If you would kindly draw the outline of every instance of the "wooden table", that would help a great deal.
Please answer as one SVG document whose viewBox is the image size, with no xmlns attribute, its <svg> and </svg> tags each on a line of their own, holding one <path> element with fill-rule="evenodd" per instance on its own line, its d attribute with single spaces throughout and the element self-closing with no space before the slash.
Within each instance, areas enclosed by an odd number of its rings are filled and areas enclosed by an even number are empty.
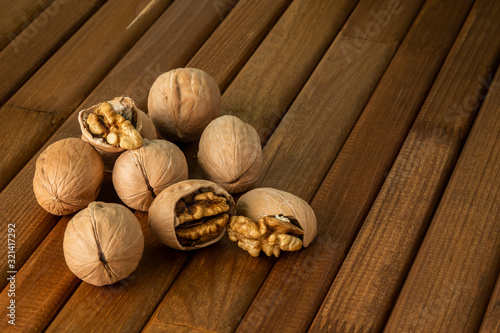
<svg viewBox="0 0 500 333">
<path fill-rule="evenodd" d="M 14 2 L 1 0 L 0 37 L 0 176 L 1 260 L 0 331 L 134 332 L 138 331 L 213 332 L 329 331 L 334 332 L 500 332 L 500 73 L 496 73 L 500 58 L 500 1 L 488 0 L 102 0 L 18 0 Z M 197 67 L 214 76 L 223 94 L 223 113 L 235 115 L 254 126 L 263 140 L 266 169 L 260 186 L 287 190 L 310 202 L 318 218 L 318 237 L 308 248 L 275 258 L 251 257 L 227 239 L 197 252 L 181 252 L 164 247 L 147 229 L 147 213 L 135 211 L 145 235 L 145 251 L 138 268 L 126 279 L 111 286 L 97 288 L 81 281 L 67 269 L 62 250 L 63 233 L 72 216 L 56 217 L 43 210 L 34 199 L 32 183 L 36 158 L 49 144 L 63 138 L 81 136 L 75 112 L 116 96 L 130 96 L 146 112 L 148 89 L 159 74 L 178 67 Z M 180 145 L 189 161 L 191 179 L 202 177 L 195 159 L 197 142 Z M 98 200 L 119 202 L 108 176 Z M 9 234 L 15 235 L 15 263 L 7 255 Z M 15 300 L 15 327 L 8 323 L 9 305 Z"/>
</svg>

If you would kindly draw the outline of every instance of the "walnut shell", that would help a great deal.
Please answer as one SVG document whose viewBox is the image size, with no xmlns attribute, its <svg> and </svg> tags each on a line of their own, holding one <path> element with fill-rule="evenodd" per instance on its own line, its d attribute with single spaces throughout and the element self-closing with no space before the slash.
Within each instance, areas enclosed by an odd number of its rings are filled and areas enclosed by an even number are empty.
<svg viewBox="0 0 500 333">
<path fill-rule="evenodd" d="M 181 224 L 176 213 L 176 207 L 179 201 L 198 191 L 207 192 L 212 192 L 216 195 L 225 197 L 229 206 L 228 214 L 231 215 L 234 209 L 234 201 L 231 195 L 216 183 L 206 180 L 191 179 L 174 184 L 162 191 L 154 200 L 150 207 L 148 221 L 149 226 L 153 234 L 164 244 L 172 248 L 182 250 L 192 250 L 205 247 L 214 243 L 221 239 L 225 232 L 225 227 L 217 237 L 207 242 L 191 246 L 187 246 L 180 243 L 176 233 L 176 227 Z"/>
<path fill-rule="evenodd" d="M 119 197 L 125 204 L 134 209 L 144 211 L 148 211 L 151 204 L 154 198 L 167 187 L 175 183 L 188 179 L 188 166 L 183 152 L 173 143 L 163 140 L 144 140 L 141 148 L 126 151 L 119 156 L 113 168 L 112 179 L 114 187 Z"/>
<path fill-rule="evenodd" d="M 33 183 L 33 189 L 38 203 L 48 212 L 55 215 L 64 215 L 73 213 L 85 207 L 91 202 L 96 199 L 99 193 L 104 174 L 104 167 L 102 159 L 97 152 L 89 143 L 77 138 L 68 138 L 56 142 L 48 146 L 38 157 L 36 163 L 36 168 Z"/>
<path fill-rule="evenodd" d="M 241 197 L 236 204 L 236 215 L 243 215 L 257 221 L 259 217 L 268 216 L 281 215 L 296 220 L 304 233 L 302 240 L 304 248 L 308 246 L 316 236 L 317 232 L 317 221 L 313 210 L 307 202 L 300 198 L 290 193 L 272 188 L 258 188 L 248 192 Z"/>
<path fill-rule="evenodd" d="M 213 120 L 206 128 L 203 133 L 199 142 L 198 161 L 206 178 L 217 183 L 231 193 L 235 193 L 242 192 L 249 189 L 258 181 L 263 169 L 263 158 L 261 144 L 259 136 L 257 132 L 251 125 L 247 124 L 234 116 L 226 115 Z"/>
<path fill-rule="evenodd" d="M 63 246 L 65 259 L 69 269 L 78 277 L 89 284 L 100 286 L 112 284 L 130 275 L 136 268 L 142 256 L 144 247 L 144 239 L 140 223 L 130 210 L 119 204 L 99 202 L 91 202 L 87 208 L 77 213 L 69 223 L 64 235 Z"/>
<path fill-rule="evenodd" d="M 101 156 L 104 162 L 106 171 L 111 172 L 114 164 L 119 155 L 127 149 L 111 145 L 102 137 L 93 135 L 90 131 L 87 122 L 88 116 L 96 110 L 100 106 L 98 104 L 86 109 L 79 111 L 78 119 L 82 133 L 82 139 L 88 142 L 94 146 Z M 145 113 L 136 107 L 135 103 L 130 97 L 117 97 L 107 102 L 112 105 L 115 111 L 131 121 L 133 126 L 139 131 L 143 138 L 153 140 L 158 137 L 155 127 L 150 117 Z"/>
<path fill-rule="evenodd" d="M 165 139 L 172 141 L 181 141 L 188 142 L 198 139 L 209 122 L 218 117 L 220 113 L 221 97 L 220 91 L 216 81 L 208 74 L 202 70 L 191 68 L 178 68 L 165 73 L 159 76 L 154 83 L 151 88 L 148 99 L 148 108 L 150 116 L 158 131 Z"/>
</svg>

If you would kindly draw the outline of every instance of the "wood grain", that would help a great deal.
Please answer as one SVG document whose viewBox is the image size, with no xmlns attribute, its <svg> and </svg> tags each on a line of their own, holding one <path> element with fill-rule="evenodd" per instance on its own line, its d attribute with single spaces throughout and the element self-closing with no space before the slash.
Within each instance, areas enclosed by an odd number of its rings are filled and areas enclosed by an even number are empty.
<svg viewBox="0 0 500 333">
<path fill-rule="evenodd" d="M 224 94 L 222 105 L 223 113 L 237 116 L 258 130 L 262 143 L 265 143 L 300 90 L 318 63 L 346 19 L 358 1 L 343 1 L 295 0 L 287 10 L 286 14 L 282 17 L 243 68 Z"/>
<path fill-rule="evenodd" d="M 474 1 L 461 2 L 459 7 L 454 0 L 445 1 L 435 0 L 426 2 L 366 106 L 311 203 L 318 219 L 318 236 L 310 248 L 290 255 L 277 261 L 238 327 L 238 332 L 267 331 L 285 331 L 302 332 L 308 329 L 352 243 L 378 192 L 428 92 Z"/>
<path fill-rule="evenodd" d="M 199 68 L 210 74 L 216 81 L 221 91 L 225 91 L 227 87 L 244 65 L 292 1 L 290 0 L 279 0 L 266 2 L 247 0 L 240 0 L 238 7 L 244 8 L 246 15 L 241 15 L 239 11 L 234 11 L 223 21 L 218 29 L 214 32 L 203 46 L 198 51 L 188 64 L 187 67 Z"/>
<path fill-rule="evenodd" d="M 108 99 L 112 96 L 123 95 L 123 91 L 134 91 L 134 82 L 138 82 L 137 91 L 142 91 L 142 82 L 153 75 L 144 68 L 171 69 L 185 64 L 192 55 L 203 43 L 220 22 L 220 18 L 210 0 L 180 1 L 174 3 L 123 60 L 116 67 L 100 85 L 77 110 Z M 35 155 L 23 169 L 5 189 L 0 194 L 0 214 L 1 220 L 5 225 L 11 221 L 22 221 L 17 227 L 17 263 L 20 267 L 57 222 L 59 218 L 44 211 L 37 203 L 32 190 L 32 183 L 37 155 Z M 49 144 L 67 137 L 79 137 L 81 134 L 76 116 L 77 112 L 73 114 L 47 142 L 38 154 Z M 4 286 L 6 282 L 6 258 L 0 258 L 0 286 Z M 2 232 L 0 239 L 6 242 L 7 234 Z M 178 35 L 172 35 L 170 31 L 174 25 Z M 162 38 L 162 43 L 158 43 L 158 38 Z"/>
<path fill-rule="evenodd" d="M 496 76 L 481 108 L 433 219 L 401 291 L 396 304 L 386 327 L 387 332 L 415 331 L 424 332 L 434 331 L 447 332 L 476 332 L 480 325 L 500 269 L 500 107 L 500 71 Z M 477 16 L 486 19 L 482 14 Z"/>
<path fill-rule="evenodd" d="M 399 154 L 337 276 L 310 330 L 348 331 L 353 330 L 361 332 L 378 331 L 383 327 L 410 266 L 454 165 L 464 139 L 467 135 L 479 105 L 484 95 L 484 83 L 500 59 L 500 44 L 496 36 L 500 33 L 500 26 L 495 18 L 499 13 L 500 5 L 485 1 L 478 1 L 474 6 Z"/>
<path fill-rule="evenodd" d="M 55 0 L 42 0 L 38 1 L 28 0 L 17 0 L 19 1 L 2 0 L 0 3 L 0 8 L 2 8 L 2 14 L 0 17 L 0 50 L 7 46 L 18 35 L 34 20 L 41 14 L 43 10 L 49 6 Z"/>
<path fill-rule="evenodd" d="M 72 216 L 64 216 L 50 234 L 33 254 L 30 259 L 19 271 L 15 277 L 15 297 L 8 297 L 9 285 L 0 293 L 0 303 L 3 308 L 7 307 L 11 299 L 15 299 L 16 312 L 15 329 L 27 332 L 43 331 L 57 313 L 61 306 L 68 299 L 72 292 L 82 281 L 70 272 L 65 263 L 63 252 L 63 237 L 66 227 Z M 0 320 L 0 331 L 6 332 L 13 328 L 6 320 Z"/>
<path fill-rule="evenodd" d="M 224 331 L 231 331 L 235 329 L 268 273 L 275 259 L 263 257 L 253 258 L 226 238 L 213 246 L 197 252 L 176 280 L 146 327 L 145 331 L 179 330 Z M 321 62 L 308 83 L 299 96 L 305 104 L 305 97 L 317 94 L 326 95 L 323 100 L 328 100 L 334 94 L 345 95 L 347 90 L 351 91 L 353 99 L 366 101 L 390 60 L 398 45 L 398 40 L 403 36 L 420 8 L 420 2 L 412 2 L 391 25 L 386 28 L 390 32 L 382 34 L 390 43 L 374 42 L 353 57 L 352 63 L 341 67 L 347 61 L 334 46 L 338 39 L 334 43 Z M 316 177 L 322 179 L 327 170 L 322 173 L 309 173 L 306 179 L 302 173 L 288 174 L 288 184 L 280 189 L 291 191 L 309 201 L 313 195 L 306 196 L 307 183 Z M 349 20 L 366 19 L 364 13 L 381 7 L 383 3 L 374 4 L 370 1 L 362 1 L 351 16 Z M 309 100 L 312 104 L 311 109 L 321 108 L 323 117 L 318 120 L 323 124 L 335 106 Z M 347 114 L 360 111 L 364 105 L 362 101 L 342 111 Z M 291 166 L 276 158 L 273 163 L 280 164 L 283 172 Z M 291 118 L 298 119 L 299 108 L 292 107 L 283 122 L 293 109 Z M 318 136 L 318 133 L 310 131 L 301 138 L 307 141 L 309 136 Z M 309 159 L 307 154 L 298 159 L 293 163 L 303 163 L 303 159 Z M 266 185 L 273 186 L 273 178 L 266 177 Z M 307 126 L 306 115 L 301 118 L 301 124 Z M 346 71 L 347 66 L 352 69 L 339 77 L 337 73 Z M 336 77 L 328 85 L 325 77 Z M 350 84 L 351 80 L 358 84 L 355 90 Z M 326 130 L 321 134 L 328 135 Z M 253 89 L 261 89 L 258 85 Z M 290 128 L 292 132 L 298 128 Z"/>
<path fill-rule="evenodd" d="M 133 282 L 118 293 L 112 292 L 114 288 L 95 288 L 83 283 L 68 301 L 49 328 L 50 331 L 85 331 L 97 326 L 105 330 L 129 332 L 140 330 L 145 324 L 177 274 L 189 257 L 187 253 L 170 250 L 161 244 L 144 229 L 146 237 L 145 251 L 139 267 L 134 274 Z M 211 1 L 198 1 L 195 5 L 187 6 L 185 1 L 180 1 L 173 4 L 137 45 L 131 51 L 115 69 L 121 73 L 128 71 L 132 79 L 142 74 L 145 78 L 148 74 L 139 69 L 153 64 L 151 60 L 160 61 L 153 57 L 136 56 L 135 52 L 147 54 L 152 54 L 151 48 L 157 48 L 156 38 L 164 36 L 162 45 L 167 51 L 156 49 L 161 55 L 160 67 L 169 69 L 179 63 L 184 63 L 188 60 L 180 58 L 196 45 L 201 46 L 205 38 L 220 21 L 219 15 L 214 9 Z M 255 6 L 255 1 L 245 1 L 238 4 L 229 16 L 231 24 L 222 24 L 211 37 L 222 38 L 225 34 L 230 35 L 241 22 L 238 18 L 251 17 L 256 22 L 263 11 L 280 10 L 275 5 L 260 1 L 260 6 Z M 247 43 L 251 45 L 257 42 L 249 39 L 245 43 L 231 44 L 219 48 L 219 56 L 247 57 Z M 60 129 L 50 141 L 57 140 L 67 135 L 77 135 L 80 131 L 73 116 Z M 115 81 L 100 86 L 89 98 L 97 98 L 106 92 L 103 87 L 112 86 L 116 88 L 130 89 L 128 81 L 117 80 L 112 74 L 105 81 Z M 256 37 L 262 33 L 260 29 L 266 29 L 266 20 L 248 27 L 248 34 L 255 32 Z M 172 29 L 166 26 L 165 22 L 185 31 L 179 36 L 168 37 Z M 136 213 L 145 226 L 147 215 Z M 71 286 L 60 285 L 58 289 L 71 289 Z M 225 70 L 225 64 L 221 62 L 220 72 Z M 132 67 L 129 57 L 137 60 Z M 105 187 L 112 187 L 109 182 Z M 199 65 L 205 65 L 200 60 Z M 210 39 L 206 44 L 211 45 Z M 197 22 L 195 26 L 191 22 Z M 107 195 L 108 202 L 110 194 Z M 211 62 L 211 58 L 206 59 Z M 136 72 L 131 71 L 135 68 Z"/>
<path fill-rule="evenodd" d="M 151 0 L 149 8 L 142 0 L 110 0 L 94 15 L 54 54 L 0 110 L 0 121 L 2 125 L 2 144 L 0 148 L 0 188 L 1 190 L 41 147 L 45 142 L 102 79 L 115 64 L 131 47 L 167 7 L 171 0 Z"/>
<path fill-rule="evenodd" d="M 288 190 L 310 200 L 319 187 L 378 83 L 422 5 L 424 1 L 405 1 L 400 4 L 397 13 L 393 14 L 386 25 L 381 24 L 377 34 L 371 37 L 360 35 L 357 27 L 364 27 L 369 18 L 376 22 L 371 14 L 387 9 L 393 2 L 389 1 L 361 2 L 349 19 L 359 24 L 349 22 L 332 44 L 320 63 L 301 91 L 264 148 L 264 154 L 267 165 L 264 179 L 259 186 L 269 186 Z M 305 171 L 308 175 L 307 179 L 295 182 L 290 180 L 301 177 Z"/>
<path fill-rule="evenodd" d="M 481 333 L 500 332 L 500 274 L 497 280 L 496 285 L 491 297 L 484 317 L 479 331 Z"/>
<path fill-rule="evenodd" d="M 62 5 L 59 1 L 55 1 L 44 11 L 0 53 L 0 77 L 9 79 L 0 81 L 0 106 L 4 103 L 81 25 L 106 1 L 104 0 L 81 1 L 73 0 L 67 0 Z"/>
</svg>

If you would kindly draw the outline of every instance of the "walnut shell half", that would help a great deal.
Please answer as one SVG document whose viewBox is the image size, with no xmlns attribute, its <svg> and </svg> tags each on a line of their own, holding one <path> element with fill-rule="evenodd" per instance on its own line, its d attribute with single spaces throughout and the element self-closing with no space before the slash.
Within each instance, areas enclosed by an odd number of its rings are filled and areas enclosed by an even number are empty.
<svg viewBox="0 0 500 333">
<path fill-rule="evenodd" d="M 142 256 L 144 247 L 144 239 L 140 224 L 132 212 L 127 208 L 119 204 L 99 202 L 92 202 L 87 208 L 77 213 L 69 223 L 65 232 L 63 243 L 64 256 L 69 269 L 82 280 L 93 285 L 100 286 L 112 284 L 130 275 L 136 268 Z"/>
<path fill-rule="evenodd" d="M 207 126 L 202 135 L 199 144 L 198 161 L 206 178 L 219 184 L 231 193 L 241 192 L 249 189 L 257 182 L 261 174 L 263 167 L 263 158 L 261 144 L 259 136 L 256 130 L 250 125 L 245 123 L 236 117 L 227 115 L 218 118 L 214 120 Z"/>
<path fill-rule="evenodd" d="M 148 211 L 153 199 L 166 188 L 171 185 L 184 180 L 188 179 L 188 166 L 184 155 L 180 149 L 173 143 L 163 140 L 144 140 L 142 148 L 127 151 L 121 154 L 114 165 L 112 176 L 113 185 L 119 197 L 125 204 L 134 209 L 144 211 Z"/>
<path fill-rule="evenodd" d="M 220 113 L 221 97 L 220 91 L 216 81 L 208 74 L 201 70 L 193 68 L 178 68 L 160 75 L 152 85 L 148 98 L 148 110 L 151 118 L 159 133 L 168 140 L 189 142 L 198 139 L 209 122 L 218 117 Z"/>
<path fill-rule="evenodd" d="M 96 199 L 99 193 L 104 175 L 104 167 L 102 159 L 97 152 L 89 143 L 77 138 L 68 138 L 56 142 L 48 146 L 38 157 L 36 163 L 36 168 L 33 183 L 33 189 L 37 200 L 40 205 L 51 214 L 58 215 L 65 215 L 73 213 L 85 207 L 91 202 Z"/>
<path fill-rule="evenodd" d="M 225 232 L 225 227 L 234 209 L 234 201 L 230 194 L 217 184 L 206 180 L 193 179 L 180 182 L 170 186 L 161 192 L 154 200 L 150 207 L 148 220 L 151 231 L 157 237 L 166 245 L 175 249 L 184 250 L 192 250 L 205 247 L 214 243 L 221 239 Z"/>
<path fill-rule="evenodd" d="M 78 119 L 82 133 L 82 139 L 93 145 L 102 157 L 104 162 L 106 171 L 111 172 L 116 159 L 126 149 L 119 146 L 108 143 L 106 139 L 102 135 L 94 134 L 90 128 L 88 121 L 89 117 L 104 103 L 100 103 L 89 108 L 79 111 Z M 127 120 L 131 122 L 132 126 L 138 131 L 142 137 L 151 140 L 158 138 L 154 124 L 147 114 L 137 108 L 134 101 L 128 97 L 117 97 L 112 100 L 105 102 L 110 104 L 116 113 L 122 116 Z"/>
<path fill-rule="evenodd" d="M 236 213 L 231 219 L 228 231 L 231 241 L 238 241 L 238 245 L 249 252 L 253 256 L 258 256 L 261 249 L 269 256 L 273 255 L 278 256 L 281 250 L 294 251 L 309 245 L 316 236 L 317 232 L 317 223 L 315 213 L 306 201 L 290 193 L 272 188 L 258 188 L 248 192 L 239 199 L 236 205 Z"/>
</svg>

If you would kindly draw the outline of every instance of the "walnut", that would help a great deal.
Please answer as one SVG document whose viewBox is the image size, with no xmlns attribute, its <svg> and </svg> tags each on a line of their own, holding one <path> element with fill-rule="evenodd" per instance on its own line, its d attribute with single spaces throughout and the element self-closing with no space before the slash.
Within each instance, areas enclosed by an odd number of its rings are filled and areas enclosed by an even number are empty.
<svg viewBox="0 0 500 333">
<path fill-rule="evenodd" d="M 64 254 L 67 265 L 74 274 L 87 283 L 98 286 L 109 285 L 127 277 L 135 270 L 142 256 L 144 247 L 144 239 L 140 224 L 132 212 L 122 205 L 112 203 L 92 202 L 88 207 L 75 215 L 68 225 L 64 235 L 63 246 Z"/>
<path fill-rule="evenodd" d="M 317 224 L 314 212 L 307 202 L 290 193 L 270 188 L 259 188 L 248 192 L 239 199 L 236 206 L 236 214 L 230 220 L 230 224 L 227 229 L 230 240 L 238 242 L 238 246 L 247 251 L 254 257 L 258 256 L 261 250 L 268 256 L 274 255 L 278 257 L 281 251 L 298 251 L 302 246 L 307 247 L 317 235 Z"/>
<path fill-rule="evenodd" d="M 279 256 L 281 250 L 288 251 L 298 251 L 302 246 L 302 240 L 298 237 L 303 235 L 305 231 L 294 225 L 288 218 L 277 215 L 275 216 L 268 216 L 260 217 L 256 222 L 247 217 L 241 216 L 235 216 L 231 217 L 230 224 L 228 231 L 229 238 L 233 241 L 237 241 L 239 246 L 243 249 L 248 251 L 252 256 L 257 257 L 262 249 L 267 256 Z"/>
<path fill-rule="evenodd" d="M 263 158 L 261 144 L 259 136 L 256 130 L 250 125 L 245 123 L 238 118 L 233 116 L 222 116 L 212 121 L 205 129 L 200 139 L 198 155 L 198 161 L 206 178 L 217 183 L 226 189 L 229 193 L 235 193 L 247 190 L 257 182 L 262 172 L 263 166 Z"/>
<path fill-rule="evenodd" d="M 120 199 L 128 206 L 134 209 L 144 211 L 148 211 L 153 199 L 166 188 L 172 184 L 188 179 L 188 166 L 184 155 L 180 149 L 172 143 L 164 140 L 154 140 L 150 141 L 145 139 L 142 147 L 134 150 L 128 150 L 121 154 L 114 165 L 112 176 L 113 185 Z"/>
<path fill-rule="evenodd" d="M 159 76 L 151 87 L 148 99 L 148 107 L 149 113 L 159 133 L 168 140 L 189 142 L 198 139 L 209 122 L 218 117 L 220 113 L 221 95 L 216 81 L 208 74 L 202 70 L 191 68 L 178 68 L 165 73 Z"/>
<path fill-rule="evenodd" d="M 80 111 L 78 117 L 82 134 L 82 139 L 92 144 L 101 155 L 105 164 L 106 171 L 111 172 L 115 161 L 122 152 L 128 149 L 135 149 L 142 146 L 143 142 L 143 138 L 152 140 L 157 138 L 156 130 L 149 116 L 137 108 L 133 100 L 127 97 L 116 97 L 115 99 L 95 105 L 90 108 Z"/>
<path fill-rule="evenodd" d="M 87 117 L 87 124 L 91 133 L 95 135 L 102 135 L 106 142 L 113 146 L 128 149 L 135 149 L 142 146 L 142 137 L 138 130 L 133 127 L 130 120 L 126 120 L 122 115 L 115 112 L 113 107 L 107 102 L 103 102 Z"/>
<path fill-rule="evenodd" d="M 221 239 L 225 232 L 225 228 L 234 209 L 234 202 L 230 194 L 215 183 L 205 180 L 186 180 L 170 186 L 164 190 L 154 199 L 149 211 L 149 226 L 152 232 L 166 245 L 176 249 L 191 250 L 207 246 Z"/>
<path fill-rule="evenodd" d="M 37 200 L 40 205 L 51 214 L 58 215 L 64 215 L 73 213 L 85 207 L 91 202 L 97 198 L 100 190 L 104 175 L 104 167 L 102 159 L 97 152 L 89 143 L 77 138 L 68 138 L 56 142 L 48 146 L 38 157 L 36 163 L 36 168 L 33 183 L 33 189 Z"/>
</svg>

